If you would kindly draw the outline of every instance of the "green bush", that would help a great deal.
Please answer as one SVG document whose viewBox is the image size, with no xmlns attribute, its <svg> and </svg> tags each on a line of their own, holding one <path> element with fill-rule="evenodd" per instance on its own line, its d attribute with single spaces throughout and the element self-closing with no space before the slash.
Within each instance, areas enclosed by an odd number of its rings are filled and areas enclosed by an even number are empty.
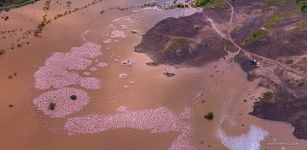
<svg viewBox="0 0 307 150">
<path fill-rule="evenodd" d="M 307 13 L 307 5 L 305 5 L 301 7 L 301 12 L 306 13 Z"/>
<path fill-rule="evenodd" d="M 297 5 L 301 12 L 306 13 L 307 13 L 307 0 L 296 0 Z"/>
<path fill-rule="evenodd" d="M 204 114 L 204 118 L 206 118 L 207 120 L 211 120 L 215 117 L 214 116 L 213 112 L 208 112 L 205 116 Z"/>
<path fill-rule="evenodd" d="M 197 7 L 201 7 L 207 5 L 208 3 L 212 3 L 216 0 L 196 0 L 195 3 L 195 4 Z"/>
<path fill-rule="evenodd" d="M 247 36 L 245 40 L 243 42 L 244 45 L 248 45 L 255 41 L 260 40 L 266 37 L 267 37 L 269 32 L 266 30 L 260 29 Z"/>
</svg>

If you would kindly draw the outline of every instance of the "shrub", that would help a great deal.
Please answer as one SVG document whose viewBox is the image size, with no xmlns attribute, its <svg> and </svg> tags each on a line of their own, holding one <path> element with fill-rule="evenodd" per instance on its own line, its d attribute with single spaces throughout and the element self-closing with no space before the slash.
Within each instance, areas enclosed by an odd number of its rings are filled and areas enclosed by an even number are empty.
<svg viewBox="0 0 307 150">
<path fill-rule="evenodd" d="M 48 108 L 48 109 L 53 110 L 55 109 L 56 105 L 55 103 L 49 103 Z"/>
<path fill-rule="evenodd" d="M 71 95 L 70 98 L 72 100 L 76 100 L 77 98 L 77 96 L 75 95 Z"/>
<path fill-rule="evenodd" d="M 306 13 L 307 13 L 307 5 L 305 5 L 301 7 L 301 12 Z"/>
<path fill-rule="evenodd" d="M 273 97 L 273 93 L 271 92 L 265 92 L 264 94 L 263 92 L 263 97 L 260 99 L 263 101 L 270 101 Z"/>
<path fill-rule="evenodd" d="M 268 35 L 269 32 L 267 30 L 263 30 L 261 29 L 259 30 L 258 30 L 254 32 L 248 36 L 246 38 L 243 42 L 244 45 L 248 45 L 255 41 L 260 40 L 264 38 Z"/>
<path fill-rule="evenodd" d="M 211 120 L 215 117 L 214 116 L 213 112 L 208 112 L 205 116 L 204 114 L 204 118 L 206 118 L 207 120 Z"/>
<path fill-rule="evenodd" d="M 215 1 L 216 0 L 196 0 L 195 2 L 195 6 L 200 7 L 207 5 L 209 3 L 211 3 Z"/>
</svg>

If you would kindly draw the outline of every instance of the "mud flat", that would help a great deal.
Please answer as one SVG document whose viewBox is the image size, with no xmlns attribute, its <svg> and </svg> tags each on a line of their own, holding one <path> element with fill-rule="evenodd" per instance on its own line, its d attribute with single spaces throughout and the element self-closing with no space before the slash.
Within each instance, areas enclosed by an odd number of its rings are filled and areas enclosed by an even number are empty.
<svg viewBox="0 0 307 150">
<path fill-rule="evenodd" d="M 142 54 L 133 52 L 134 46 L 140 43 L 141 39 L 139 35 L 144 33 L 165 16 L 172 16 L 169 11 L 163 11 L 156 9 L 142 9 L 135 13 L 128 10 L 120 11 L 106 11 L 101 15 L 102 9 L 108 10 L 109 5 L 127 6 L 127 1 L 105 1 L 103 4 L 65 17 L 54 21 L 42 33 L 42 37 L 31 42 L 28 47 L 24 46 L 17 51 L 7 51 L 0 59 L 0 66 L 2 70 L 0 91 L 9 91 L 0 95 L 1 102 L 0 117 L 2 122 L 0 126 L 1 135 L 0 142 L 3 148 L 8 150 L 23 149 L 43 149 L 47 150 L 60 149 L 85 149 L 100 150 L 101 148 L 121 150 L 134 149 L 163 150 L 178 146 L 183 147 L 190 150 L 192 145 L 198 149 L 221 149 L 238 148 L 247 149 L 248 144 L 253 144 L 255 148 L 270 149 L 265 143 L 270 141 L 290 138 L 296 143 L 288 125 L 281 128 L 279 122 L 271 122 L 249 115 L 250 107 L 255 102 L 254 98 L 247 98 L 249 93 L 253 93 L 255 82 L 246 82 L 246 75 L 240 68 L 238 64 L 220 58 L 227 55 L 224 49 L 225 44 L 228 50 L 234 49 L 216 33 L 203 13 L 196 13 L 193 20 L 188 17 L 166 19 L 176 21 L 177 25 L 169 22 L 174 27 L 163 26 L 163 32 L 173 36 L 161 35 L 166 40 L 156 44 L 161 47 L 165 46 L 170 48 L 170 55 L 175 49 L 180 56 L 175 55 L 171 57 L 164 53 L 165 49 L 154 47 L 151 55 L 147 49 L 153 41 L 147 40 L 143 50 L 139 50 L 148 54 L 160 65 L 153 67 L 144 64 L 153 60 Z M 77 56 L 60 59 L 56 59 L 55 51 L 59 54 L 70 56 L 72 47 L 80 46 L 84 41 L 93 42 L 103 46 L 103 54 L 98 59 L 106 63 L 90 59 L 96 63 L 87 69 L 68 69 L 63 65 L 57 63 L 77 65 L 70 58 L 76 58 L 85 62 L 89 62 Z M 9 12 L 13 16 L 7 21 L 16 21 L 16 23 L 0 25 L 6 27 L 26 25 L 23 15 L 14 16 L 15 13 L 31 12 L 42 8 L 41 2 L 19 9 L 15 9 Z M 211 10 L 210 15 L 213 21 L 217 22 L 217 29 L 227 25 L 228 15 L 219 19 L 230 10 L 226 9 Z M 45 68 L 39 81 L 43 83 L 47 81 L 58 81 L 59 75 L 64 82 L 54 84 L 38 85 L 43 90 L 35 89 L 33 74 L 38 71 L 40 67 Z M 81 79 L 93 76 L 101 81 L 101 88 L 92 90 Z M 181 114 L 187 106 L 194 110 L 190 119 Z M 49 15 L 57 14 L 62 7 L 53 4 Z M 77 73 L 74 80 L 66 80 L 66 71 Z M 214 120 L 208 120 L 203 117 L 207 112 L 214 112 Z M 166 70 L 177 74 L 170 78 L 162 74 Z M 182 45 L 188 47 L 183 56 L 181 57 L 180 49 Z M 163 59 L 156 60 L 153 54 L 160 52 Z M 53 63 L 45 64 L 47 58 L 53 58 Z M 190 67 L 181 67 L 175 68 L 171 65 L 187 65 Z M 121 73 L 127 74 L 126 78 L 118 78 Z M 55 93 L 59 100 L 55 101 L 51 97 Z M 259 70 L 246 66 L 250 72 Z M 192 24 L 179 21 L 182 19 L 193 22 Z M 1 41 L 0 47 L 5 47 L 6 41 Z M 299 149 L 307 147 L 301 141 Z M 68 111 L 60 106 L 73 107 Z M 152 40 L 155 40 L 158 34 L 154 33 Z M 135 60 L 132 66 L 128 60 Z M 33 100 L 41 105 L 33 105 Z M 197 134 L 191 134 L 189 126 L 193 131 Z M 220 140 L 215 136 L 220 132 Z M 78 2 L 85 2 L 75 0 L 73 6 Z M 29 18 L 36 15 L 29 13 Z M 199 51 L 194 56 L 193 50 Z M 69 132 L 77 135 L 68 136 Z M 113 41 L 103 42 L 109 38 Z M 131 33 L 132 29 L 139 33 Z M 111 124 L 103 124 L 104 120 Z M 162 126 L 165 122 L 170 126 Z M 52 73 L 46 73 L 50 68 Z M 73 89 L 65 88 L 70 85 Z M 300 66 L 296 62 L 292 65 Z M 54 91 L 57 87 L 61 91 Z M 238 142 L 245 143 L 238 146 Z M 243 62 L 248 60 L 247 55 Z M 169 30 L 175 28 L 176 32 Z M 80 33 L 85 38 L 80 38 Z M 269 133 L 267 137 L 265 130 Z M 247 1 L 237 1 L 243 3 Z M 176 43 L 180 43 L 177 48 Z"/>
</svg>

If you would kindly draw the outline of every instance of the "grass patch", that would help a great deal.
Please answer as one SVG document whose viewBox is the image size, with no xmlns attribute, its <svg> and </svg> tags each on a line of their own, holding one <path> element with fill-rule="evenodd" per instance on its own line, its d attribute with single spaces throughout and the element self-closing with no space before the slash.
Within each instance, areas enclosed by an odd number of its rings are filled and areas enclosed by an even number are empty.
<svg viewBox="0 0 307 150">
<path fill-rule="evenodd" d="M 302 21 L 302 22 L 297 23 L 295 29 L 294 30 L 298 32 L 299 32 L 307 28 L 307 22 L 306 21 Z"/>
<path fill-rule="evenodd" d="M 307 13 L 307 5 L 301 7 L 301 12 L 306 13 Z"/>
<path fill-rule="evenodd" d="M 172 41 L 171 42 L 167 47 L 167 49 L 165 51 L 166 54 L 170 54 L 175 53 L 177 49 L 180 49 L 184 47 L 189 44 L 188 40 L 187 39 L 183 39 L 183 38 L 181 39 L 175 39 Z"/>
<path fill-rule="evenodd" d="M 204 118 L 206 118 L 208 120 L 213 120 L 214 116 L 213 112 L 208 112 L 205 116 L 204 114 Z"/>
<path fill-rule="evenodd" d="M 194 7 L 204 7 L 217 6 L 221 6 L 225 3 L 221 0 L 195 0 Z"/>
<path fill-rule="evenodd" d="M 264 93 L 263 94 L 263 95 L 261 99 L 259 100 L 264 101 L 268 101 L 272 100 L 273 96 L 273 93 L 271 92 L 266 92 Z"/>
<path fill-rule="evenodd" d="M 303 86 L 305 84 L 305 80 L 303 79 L 298 80 L 296 81 L 298 86 Z"/>
<path fill-rule="evenodd" d="M 303 13 L 307 13 L 307 0 L 296 0 L 296 3 L 299 10 Z"/>
<path fill-rule="evenodd" d="M 260 40 L 264 38 L 268 35 L 269 32 L 266 30 L 260 29 L 247 36 L 245 40 L 243 41 L 243 45 L 248 45 L 255 41 Z"/>
<path fill-rule="evenodd" d="M 284 20 L 290 18 L 291 16 L 292 15 L 288 12 L 281 14 L 278 13 L 273 15 L 268 18 L 265 26 L 266 27 L 268 28 L 280 23 Z"/>
<path fill-rule="evenodd" d="M 195 5 L 196 7 L 200 7 L 205 6 L 210 3 L 214 3 L 215 0 L 195 0 Z"/>
</svg>

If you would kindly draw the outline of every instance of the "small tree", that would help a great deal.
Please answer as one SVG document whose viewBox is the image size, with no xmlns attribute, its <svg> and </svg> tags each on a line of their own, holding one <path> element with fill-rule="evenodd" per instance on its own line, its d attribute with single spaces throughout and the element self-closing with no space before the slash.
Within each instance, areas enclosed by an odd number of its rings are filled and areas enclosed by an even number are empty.
<svg viewBox="0 0 307 150">
<path fill-rule="evenodd" d="M 206 118 L 207 120 L 211 120 L 215 117 L 214 116 L 213 112 L 209 112 L 203 117 Z"/>
<path fill-rule="evenodd" d="M 48 108 L 49 109 L 53 111 L 55 109 L 56 105 L 55 103 L 49 103 Z"/>
<path fill-rule="evenodd" d="M 307 5 L 305 5 L 301 7 L 301 12 L 306 13 L 307 13 Z"/>
<path fill-rule="evenodd" d="M 76 100 L 77 98 L 77 96 L 75 95 L 71 95 L 70 98 L 72 100 Z"/>
</svg>

